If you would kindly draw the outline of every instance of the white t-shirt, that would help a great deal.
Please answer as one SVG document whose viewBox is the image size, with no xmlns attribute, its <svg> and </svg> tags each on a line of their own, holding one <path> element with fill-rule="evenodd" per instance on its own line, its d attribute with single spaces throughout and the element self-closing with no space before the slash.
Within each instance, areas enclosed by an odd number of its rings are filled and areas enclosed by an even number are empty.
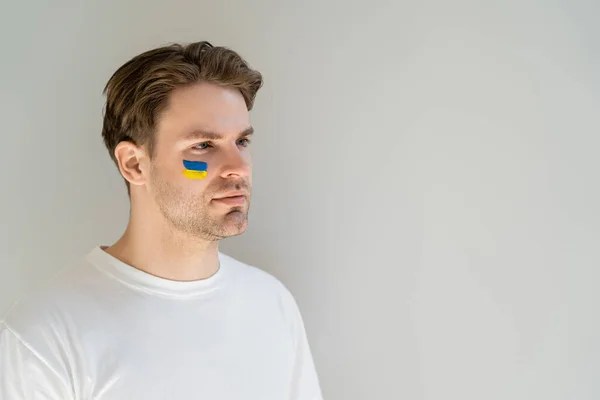
<svg viewBox="0 0 600 400">
<path fill-rule="evenodd" d="M 79 266 L 64 271 L 41 292 L 20 302 L 12 308 L 0 329 L 0 400 L 44 399 L 49 400 L 137 400 L 186 400 L 197 399 L 220 400 L 321 400 L 322 396 L 300 313 L 291 294 L 276 278 L 256 268 L 244 264 L 220 253 L 220 270 L 208 279 L 190 282 L 177 282 L 156 277 L 121 262 L 97 246 Z"/>
</svg>

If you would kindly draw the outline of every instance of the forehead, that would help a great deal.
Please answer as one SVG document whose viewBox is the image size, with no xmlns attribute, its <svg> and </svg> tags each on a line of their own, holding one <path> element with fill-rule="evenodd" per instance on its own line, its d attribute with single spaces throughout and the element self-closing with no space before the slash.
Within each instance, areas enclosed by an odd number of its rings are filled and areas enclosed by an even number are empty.
<svg viewBox="0 0 600 400">
<path fill-rule="evenodd" d="M 174 139 L 195 130 L 201 130 L 218 133 L 224 135 L 229 134 L 236 135 L 250 126 L 249 115 L 244 98 L 238 89 L 224 87 L 209 83 L 201 83 L 175 89 L 169 96 L 167 105 L 158 121 L 158 131 L 164 140 L 168 138 Z"/>
</svg>

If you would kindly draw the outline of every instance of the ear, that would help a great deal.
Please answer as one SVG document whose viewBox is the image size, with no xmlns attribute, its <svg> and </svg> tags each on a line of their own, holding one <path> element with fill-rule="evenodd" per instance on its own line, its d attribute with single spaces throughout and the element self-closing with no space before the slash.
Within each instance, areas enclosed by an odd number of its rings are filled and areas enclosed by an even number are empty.
<svg viewBox="0 0 600 400">
<path fill-rule="evenodd" d="M 147 154 L 144 148 L 128 141 L 122 141 L 116 146 L 114 154 L 118 164 L 119 169 L 123 177 L 132 185 L 140 186 L 145 184 L 147 181 L 149 171 L 147 170 L 148 160 Z"/>
</svg>

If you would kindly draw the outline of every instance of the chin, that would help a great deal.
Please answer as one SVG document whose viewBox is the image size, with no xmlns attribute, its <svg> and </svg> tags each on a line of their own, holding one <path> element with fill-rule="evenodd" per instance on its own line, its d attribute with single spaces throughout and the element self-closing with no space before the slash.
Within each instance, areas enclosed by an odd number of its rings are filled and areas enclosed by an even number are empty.
<svg viewBox="0 0 600 400">
<path fill-rule="evenodd" d="M 248 219 L 247 214 L 240 211 L 233 211 L 225 215 L 221 226 L 222 228 L 223 237 L 228 237 L 235 236 L 243 234 L 246 230 L 248 225 Z"/>
<path fill-rule="evenodd" d="M 224 236 L 224 238 L 226 238 L 233 237 L 241 235 L 246 232 L 246 228 L 241 228 L 243 229 L 233 229 L 229 231 L 228 230 Z"/>
<path fill-rule="evenodd" d="M 245 226 L 243 227 L 223 227 L 223 228 L 216 237 L 219 239 L 224 239 L 241 235 L 246 231 L 246 227 Z"/>
</svg>

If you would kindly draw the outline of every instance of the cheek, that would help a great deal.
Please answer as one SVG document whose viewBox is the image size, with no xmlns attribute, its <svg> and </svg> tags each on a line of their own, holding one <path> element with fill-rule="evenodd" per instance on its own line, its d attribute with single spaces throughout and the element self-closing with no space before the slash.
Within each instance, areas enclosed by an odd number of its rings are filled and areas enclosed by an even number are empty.
<svg viewBox="0 0 600 400">
<path fill-rule="evenodd" d="M 206 192 L 207 188 L 212 180 L 210 174 L 198 174 L 192 173 L 185 171 L 180 171 L 178 178 L 178 185 L 187 193 L 191 196 L 196 197 L 201 197 Z"/>
<path fill-rule="evenodd" d="M 201 181 L 206 179 L 208 175 L 208 171 L 200 171 L 186 170 L 182 170 L 182 175 L 189 180 L 196 181 Z"/>
<path fill-rule="evenodd" d="M 207 193 L 207 188 L 209 184 L 209 178 L 203 179 L 189 179 L 180 174 L 181 178 L 180 177 L 178 181 L 178 186 L 180 195 L 180 199 L 185 201 L 187 203 L 192 203 L 196 204 L 199 202 L 203 202 L 206 197 Z"/>
<path fill-rule="evenodd" d="M 190 180 L 197 181 L 201 181 L 206 179 L 208 175 L 208 163 L 203 161 L 198 161 L 186 160 L 184 159 L 182 164 L 182 175 L 186 178 Z"/>
</svg>

